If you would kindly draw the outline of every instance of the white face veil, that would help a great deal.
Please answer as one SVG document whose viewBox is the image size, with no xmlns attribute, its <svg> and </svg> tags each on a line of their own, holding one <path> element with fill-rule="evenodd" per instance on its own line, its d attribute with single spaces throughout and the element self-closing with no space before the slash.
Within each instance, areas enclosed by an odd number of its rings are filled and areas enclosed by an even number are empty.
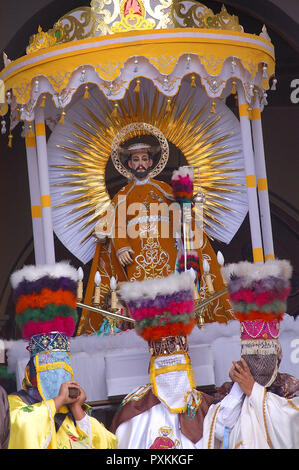
<svg viewBox="0 0 299 470">
<path fill-rule="evenodd" d="M 181 352 L 152 357 L 150 363 L 150 381 L 152 385 L 153 393 L 158 397 L 160 401 L 164 403 L 172 413 L 180 413 L 186 411 L 188 396 L 196 386 L 192 368 L 188 354 Z"/>
</svg>

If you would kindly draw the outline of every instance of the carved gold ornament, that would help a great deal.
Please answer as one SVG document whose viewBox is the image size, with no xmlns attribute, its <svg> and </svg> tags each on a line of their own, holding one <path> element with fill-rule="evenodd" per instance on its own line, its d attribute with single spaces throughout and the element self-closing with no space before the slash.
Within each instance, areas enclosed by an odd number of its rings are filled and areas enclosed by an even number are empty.
<svg viewBox="0 0 299 470">
<path fill-rule="evenodd" d="M 54 46 L 54 45 L 77 40 L 80 40 L 95 36 L 96 22 L 96 18 L 94 13 L 90 7 L 81 7 L 71 11 L 62 17 L 54 24 L 53 28 L 44 33 L 40 25 L 37 34 L 31 36 L 29 44 L 25 52 L 29 54 L 38 50 Z"/>
<path fill-rule="evenodd" d="M 155 28 L 155 23 L 153 20 L 145 18 L 145 9 L 142 0 L 123 0 L 120 7 L 120 21 L 115 22 L 111 27 L 111 32 L 116 33 L 125 32 L 135 30 L 146 30 Z"/>
<path fill-rule="evenodd" d="M 195 28 L 229 30 L 243 32 L 243 28 L 240 24 L 237 16 L 229 14 L 223 4 L 220 13 L 216 14 L 200 2 L 192 0 L 121 0 L 91 0 L 91 7 L 80 7 L 69 12 L 58 20 L 52 29 L 44 33 L 39 25 L 38 33 L 32 36 L 26 51 L 28 54 L 57 44 L 99 36 L 132 31 L 140 31 L 156 29 L 177 28 Z"/>
<path fill-rule="evenodd" d="M 231 30 L 243 32 L 243 27 L 239 24 L 239 20 L 237 16 L 228 13 L 224 5 L 222 5 L 221 12 L 217 14 L 198 1 L 173 0 L 171 11 L 172 19 L 175 27 L 182 27 L 195 28 L 212 29 Z"/>
<path fill-rule="evenodd" d="M 56 44 L 56 38 L 54 34 L 49 32 L 43 32 L 41 26 L 39 26 L 38 29 L 38 33 L 34 35 L 30 38 L 30 42 L 29 45 L 26 50 L 26 53 L 29 54 L 38 50 L 50 47 Z"/>
</svg>

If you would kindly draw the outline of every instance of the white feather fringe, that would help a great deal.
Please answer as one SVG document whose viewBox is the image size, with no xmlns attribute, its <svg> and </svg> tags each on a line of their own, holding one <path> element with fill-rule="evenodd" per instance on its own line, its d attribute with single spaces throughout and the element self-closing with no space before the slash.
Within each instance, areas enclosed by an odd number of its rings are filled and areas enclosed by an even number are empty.
<svg viewBox="0 0 299 470">
<path fill-rule="evenodd" d="M 14 290 L 21 282 L 25 280 L 30 282 L 35 281 L 45 276 L 48 276 L 53 278 L 66 277 L 76 282 L 78 281 L 78 273 L 76 269 L 70 265 L 68 261 L 64 261 L 53 264 L 55 265 L 30 265 L 26 266 L 12 274 L 10 280 Z"/>
<path fill-rule="evenodd" d="M 243 262 L 229 264 L 221 268 L 221 273 L 224 280 L 227 284 L 230 281 L 231 275 L 236 275 L 237 277 L 246 278 L 247 285 L 252 281 L 256 281 L 260 280 L 269 276 L 279 277 L 285 280 L 290 280 L 292 273 L 292 266 L 288 260 L 268 260 L 263 264 L 251 263 L 247 261 L 241 261 Z"/>
<path fill-rule="evenodd" d="M 184 177 L 189 176 L 192 181 L 193 181 L 194 177 L 194 169 L 191 167 L 181 167 L 177 170 L 173 171 L 172 177 L 172 181 L 175 180 L 179 179 L 179 177 Z"/>
<path fill-rule="evenodd" d="M 170 295 L 178 291 L 194 289 L 194 271 L 188 270 L 188 271 L 176 274 L 172 274 L 167 277 L 159 279 L 150 279 L 142 281 L 137 281 L 122 283 L 119 289 L 121 298 L 126 302 L 140 300 L 138 299 L 146 298 L 153 299 L 159 295 Z"/>
</svg>

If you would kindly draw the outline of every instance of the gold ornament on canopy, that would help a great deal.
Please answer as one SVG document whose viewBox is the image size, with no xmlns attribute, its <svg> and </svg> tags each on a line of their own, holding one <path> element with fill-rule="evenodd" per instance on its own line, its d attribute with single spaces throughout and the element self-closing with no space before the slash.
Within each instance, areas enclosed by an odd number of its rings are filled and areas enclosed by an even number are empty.
<svg viewBox="0 0 299 470">
<path fill-rule="evenodd" d="M 120 21 L 115 22 L 111 27 L 111 33 L 120 33 L 135 30 L 139 31 L 140 30 L 155 29 L 155 23 L 153 20 L 144 18 L 146 12 L 142 1 L 134 0 L 123 0 L 120 5 Z"/>
<path fill-rule="evenodd" d="M 43 32 L 41 27 L 38 28 L 38 33 L 31 36 L 26 52 L 28 54 L 44 48 L 50 47 L 56 44 L 111 34 L 155 29 L 178 28 L 182 27 L 227 30 L 243 32 L 243 28 L 240 24 L 237 16 L 229 14 L 223 4 L 220 12 L 216 14 L 202 3 L 193 0 L 189 1 L 183 0 L 127 0 L 106 2 L 102 0 L 91 0 L 91 7 L 79 7 L 69 12 L 59 19 L 49 31 Z"/>
</svg>

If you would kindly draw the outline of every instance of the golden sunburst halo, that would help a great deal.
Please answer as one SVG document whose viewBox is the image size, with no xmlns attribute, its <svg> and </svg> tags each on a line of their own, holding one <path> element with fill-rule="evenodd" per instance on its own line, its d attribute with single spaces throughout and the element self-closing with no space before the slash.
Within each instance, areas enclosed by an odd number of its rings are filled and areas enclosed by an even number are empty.
<svg viewBox="0 0 299 470">
<path fill-rule="evenodd" d="M 105 179 L 106 166 L 111 156 L 111 145 L 117 132 L 132 123 L 145 122 L 159 129 L 166 139 L 182 152 L 188 165 L 194 167 L 194 193 L 204 193 L 203 216 L 203 229 L 212 228 L 212 222 L 220 227 L 224 226 L 218 215 L 234 210 L 228 205 L 230 194 L 239 192 L 240 182 L 233 182 L 233 173 L 243 170 L 226 165 L 235 163 L 235 155 L 241 151 L 231 147 L 228 142 L 233 132 L 221 133 L 219 122 L 222 115 L 207 113 L 209 102 L 198 109 L 192 95 L 182 104 L 176 95 L 171 101 L 156 90 L 151 99 L 145 88 L 142 93 L 128 92 L 123 100 L 112 104 L 106 100 L 101 101 L 101 105 L 96 111 L 89 106 L 84 106 L 86 117 L 82 122 L 72 121 L 73 127 L 72 136 L 69 140 L 69 145 L 57 145 L 67 163 L 52 166 L 62 171 L 59 181 L 55 186 L 70 188 L 62 194 L 69 197 L 60 204 L 56 204 L 54 208 L 71 205 L 69 212 L 73 216 L 66 226 L 70 226 L 77 223 L 81 223 L 81 230 L 90 227 L 90 231 L 82 238 L 81 243 L 87 240 L 92 234 L 97 221 L 104 215 L 111 201 Z M 144 130 L 135 130 L 127 139 L 144 135 Z"/>
</svg>

